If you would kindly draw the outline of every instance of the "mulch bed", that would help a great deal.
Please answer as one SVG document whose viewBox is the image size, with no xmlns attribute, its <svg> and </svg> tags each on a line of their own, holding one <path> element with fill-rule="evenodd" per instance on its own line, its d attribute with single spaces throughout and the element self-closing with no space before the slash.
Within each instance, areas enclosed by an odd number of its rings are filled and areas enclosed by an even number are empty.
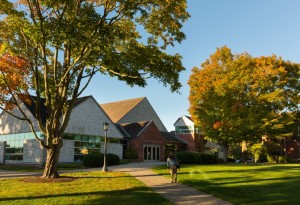
<svg viewBox="0 0 300 205">
<path fill-rule="evenodd" d="M 67 182 L 71 182 L 77 179 L 78 178 L 72 177 L 65 177 L 53 178 L 47 179 L 39 177 L 30 177 L 20 180 L 24 182 L 37 183 L 54 183 Z"/>
</svg>

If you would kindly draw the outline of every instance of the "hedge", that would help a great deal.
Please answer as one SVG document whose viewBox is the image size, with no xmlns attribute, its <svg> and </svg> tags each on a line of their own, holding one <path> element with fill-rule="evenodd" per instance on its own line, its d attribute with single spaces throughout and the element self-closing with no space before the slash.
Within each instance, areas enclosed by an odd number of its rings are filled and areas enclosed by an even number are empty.
<svg viewBox="0 0 300 205">
<path fill-rule="evenodd" d="M 217 155 L 213 154 L 202 153 L 196 152 L 192 152 L 184 151 L 176 154 L 177 159 L 183 164 L 213 164 L 218 162 L 218 158 Z"/>
<path fill-rule="evenodd" d="M 83 156 L 82 161 L 83 166 L 88 167 L 99 167 L 103 166 L 104 156 L 104 154 L 95 152 L 93 152 Z M 109 153 L 106 156 L 107 161 L 107 165 L 116 165 L 120 164 L 120 159 L 117 155 Z"/>
<path fill-rule="evenodd" d="M 137 159 L 138 158 L 138 154 L 137 153 L 134 149 L 130 148 L 128 148 L 125 152 L 125 159 Z"/>
</svg>

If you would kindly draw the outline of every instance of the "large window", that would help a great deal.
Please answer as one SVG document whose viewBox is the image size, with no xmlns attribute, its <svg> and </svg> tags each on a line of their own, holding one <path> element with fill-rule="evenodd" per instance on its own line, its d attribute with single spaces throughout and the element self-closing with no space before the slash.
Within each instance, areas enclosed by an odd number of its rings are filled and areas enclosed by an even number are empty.
<svg viewBox="0 0 300 205">
<path fill-rule="evenodd" d="M 23 159 L 23 145 L 25 140 L 30 139 L 35 139 L 34 134 L 32 133 L 20 133 L 16 134 L 12 134 L 4 135 L 0 135 L 0 141 L 4 141 L 6 142 L 5 147 L 5 160 L 8 161 L 22 161 Z M 41 132 L 37 132 L 37 136 L 41 136 Z"/>
<path fill-rule="evenodd" d="M 195 133 L 200 134 L 201 132 L 200 128 L 199 127 L 195 127 L 194 130 Z"/>
<path fill-rule="evenodd" d="M 101 137 L 84 135 L 75 135 L 65 134 L 64 137 L 64 139 L 74 140 L 74 161 L 77 162 L 82 161 L 82 158 L 84 154 L 87 154 L 91 152 L 99 152 L 100 154 L 100 147 Z"/>
<path fill-rule="evenodd" d="M 101 141 L 104 141 L 104 137 L 97 136 L 79 135 L 69 134 L 65 134 L 63 138 L 63 139 L 70 140 L 74 140 L 74 162 L 77 162 L 82 161 L 82 156 L 89 153 L 94 152 L 99 152 L 100 154 L 100 149 Z M 18 134 L 0 135 L 0 141 L 4 141 L 6 142 L 5 149 L 5 160 L 8 161 L 12 160 L 21 161 L 23 160 L 23 145 L 25 140 L 31 139 L 35 139 L 34 134 L 32 133 L 20 133 Z M 119 143 L 121 139 L 109 138 L 108 137 L 108 142 L 113 143 Z M 43 135 L 39 132 L 37 134 L 40 138 Z"/>
<path fill-rule="evenodd" d="M 181 134 L 186 134 L 193 133 L 193 126 L 176 126 L 176 130 L 175 128 L 176 133 Z"/>
</svg>

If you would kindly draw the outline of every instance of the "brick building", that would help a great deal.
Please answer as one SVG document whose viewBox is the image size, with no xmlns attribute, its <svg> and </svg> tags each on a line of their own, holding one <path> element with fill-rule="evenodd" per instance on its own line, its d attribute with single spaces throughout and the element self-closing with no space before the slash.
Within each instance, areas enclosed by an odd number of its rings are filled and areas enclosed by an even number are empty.
<svg viewBox="0 0 300 205">
<path fill-rule="evenodd" d="M 204 137 L 201 133 L 200 128 L 196 127 L 191 117 L 185 115 L 181 117 L 177 119 L 178 120 L 174 123 L 175 131 L 175 135 L 179 138 L 186 142 L 186 146 L 185 150 L 188 151 L 205 152 L 210 153 L 220 149 L 220 146 L 213 142 L 204 139 Z M 220 156 L 224 153 L 220 152 L 219 151 L 219 156 Z"/>
<path fill-rule="evenodd" d="M 186 143 L 185 141 L 168 132 L 157 114 L 147 99 L 148 98 L 142 97 L 144 98 L 138 98 L 109 103 L 105 104 L 101 104 L 101 106 L 113 122 L 119 125 L 120 132 L 122 132 L 125 136 L 123 141 L 124 149 L 131 148 L 137 151 L 138 157 L 138 161 L 164 161 L 168 153 L 168 149 L 165 147 L 185 147 Z M 173 148 L 172 151 L 176 151 Z"/>
</svg>

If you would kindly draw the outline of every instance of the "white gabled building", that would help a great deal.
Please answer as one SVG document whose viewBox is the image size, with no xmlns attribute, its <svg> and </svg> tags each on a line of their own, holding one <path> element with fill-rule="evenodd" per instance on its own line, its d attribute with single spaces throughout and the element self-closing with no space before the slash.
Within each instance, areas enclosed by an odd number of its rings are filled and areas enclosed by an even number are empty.
<svg viewBox="0 0 300 205">
<path fill-rule="evenodd" d="M 63 138 L 63 146 L 61 150 L 59 161 L 64 163 L 81 161 L 83 155 L 93 151 L 103 153 L 104 135 L 103 123 L 108 121 L 109 127 L 107 135 L 109 140 L 107 152 L 118 155 L 122 160 L 124 152 L 127 148 L 134 148 L 138 155 L 138 161 L 164 161 L 166 154 L 169 149 L 180 150 L 185 150 L 187 143 L 186 141 L 176 136 L 175 133 L 169 133 L 146 97 L 125 100 L 99 105 L 92 96 L 78 98 L 78 99 L 73 109 L 66 129 Z M 27 122 L 17 119 L 2 111 L 0 115 L 0 163 L 16 163 L 41 164 L 45 162 L 46 158 L 46 150 L 42 148 L 33 135 Z M 22 103 L 22 107 L 26 114 L 33 122 L 38 135 L 42 138 L 42 134 L 39 130 L 35 117 L 35 104 L 33 99 L 31 104 Z M 42 116 L 42 122 L 46 122 L 46 109 L 42 107 L 40 112 Z M 180 128 L 180 132 L 189 132 L 189 129 L 194 129 L 194 127 L 188 127 L 187 131 Z M 189 122 L 185 117 L 182 126 L 186 126 Z M 13 113 L 19 114 L 17 108 Z M 176 122 L 179 125 L 181 121 Z"/>
<path fill-rule="evenodd" d="M 219 150 L 220 146 L 215 143 L 208 140 L 205 140 L 201 133 L 200 129 L 195 126 L 194 122 L 191 117 L 185 115 L 179 118 L 178 118 L 176 122 L 174 123 L 175 131 L 176 136 L 180 137 L 182 139 L 187 142 L 187 151 L 194 151 L 211 153 L 212 151 Z"/>
<path fill-rule="evenodd" d="M 123 135 L 95 100 L 92 96 L 86 96 L 78 99 L 74 108 L 72 111 L 69 122 L 64 135 L 63 145 L 60 156 L 59 162 L 73 162 L 80 161 L 84 150 L 94 151 L 98 151 L 102 150 L 101 143 L 105 135 L 103 127 L 103 122 L 108 122 L 110 125 L 107 135 L 110 140 L 116 143 L 108 143 L 108 152 L 116 154 L 121 158 L 123 157 L 123 145 L 118 142 L 123 139 Z M 46 152 L 39 144 L 34 137 L 27 122 L 15 118 L 3 111 L 0 115 L 0 163 L 6 162 L 7 163 L 41 163 L 45 162 L 46 156 Z M 34 116 L 35 108 L 34 102 L 30 104 L 22 103 L 22 106 L 26 114 L 33 122 L 38 135 L 43 137 L 38 127 Z M 17 109 L 13 113 L 18 114 Z"/>
</svg>

